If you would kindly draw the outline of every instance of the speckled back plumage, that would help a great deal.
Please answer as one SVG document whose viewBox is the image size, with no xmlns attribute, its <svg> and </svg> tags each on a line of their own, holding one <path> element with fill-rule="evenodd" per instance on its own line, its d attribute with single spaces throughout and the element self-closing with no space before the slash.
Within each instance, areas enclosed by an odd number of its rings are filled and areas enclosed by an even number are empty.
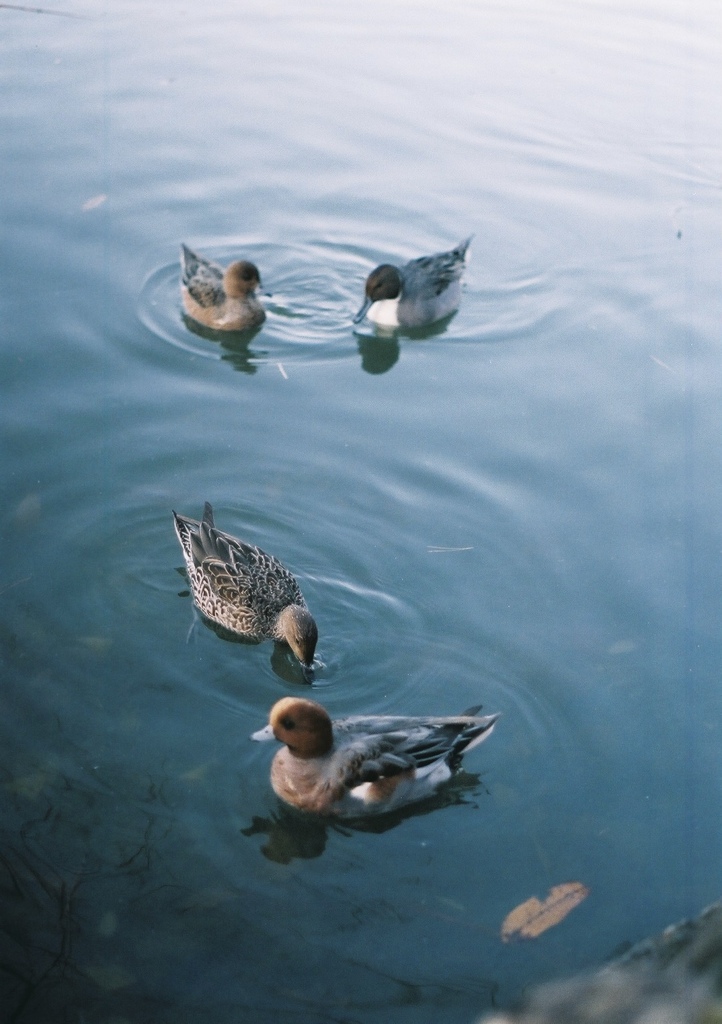
<svg viewBox="0 0 722 1024">
<path fill-rule="evenodd" d="M 187 245 L 181 244 L 181 277 L 182 283 L 188 290 L 193 299 L 202 307 L 207 308 L 220 305 L 225 299 L 225 292 L 223 286 L 223 269 L 219 266 L 193 252 Z"/>
<path fill-rule="evenodd" d="M 206 502 L 201 523 L 173 512 L 176 532 L 182 548 L 194 601 L 204 616 L 232 632 L 252 640 L 285 639 L 278 628 L 278 616 L 289 605 L 307 607 L 295 577 L 274 557 L 217 529 L 214 524 L 212 506 Z"/>
</svg>

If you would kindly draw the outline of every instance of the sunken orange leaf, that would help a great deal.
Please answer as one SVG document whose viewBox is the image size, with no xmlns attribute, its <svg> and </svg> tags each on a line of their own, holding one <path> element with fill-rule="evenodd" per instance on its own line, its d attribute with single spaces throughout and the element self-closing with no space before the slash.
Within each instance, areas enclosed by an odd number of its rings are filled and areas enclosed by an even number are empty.
<svg viewBox="0 0 722 1024">
<path fill-rule="evenodd" d="M 567 882 L 551 888 L 546 899 L 542 902 L 536 897 L 532 897 L 521 904 L 509 913 L 502 924 L 501 933 L 502 941 L 506 942 L 523 938 L 528 939 L 537 937 L 545 931 L 561 922 L 572 910 L 588 896 L 590 890 L 580 882 Z"/>
</svg>

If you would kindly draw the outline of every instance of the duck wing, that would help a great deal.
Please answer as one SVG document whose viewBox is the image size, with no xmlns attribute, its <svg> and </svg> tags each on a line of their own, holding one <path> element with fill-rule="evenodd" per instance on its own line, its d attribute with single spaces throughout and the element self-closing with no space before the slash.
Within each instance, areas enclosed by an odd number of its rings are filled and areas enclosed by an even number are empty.
<svg viewBox="0 0 722 1024">
<path fill-rule="evenodd" d="M 343 750 L 347 784 L 351 785 L 398 773 L 412 768 L 421 769 L 442 761 L 454 765 L 465 749 L 478 743 L 489 734 L 499 716 L 493 715 L 481 717 L 463 715 L 446 717 L 410 718 L 377 716 L 357 716 L 334 723 L 339 748 Z"/>
<path fill-rule="evenodd" d="M 220 596 L 227 594 L 229 599 L 237 591 L 236 600 L 241 600 L 260 614 L 276 615 L 289 604 L 306 605 L 295 577 L 279 560 L 256 546 L 243 541 L 215 528 L 212 507 L 206 503 L 202 522 L 198 526 L 198 531 L 191 536 L 194 560 L 208 574 Z"/>
<path fill-rule="evenodd" d="M 306 605 L 295 577 L 273 556 L 216 528 L 211 505 L 206 501 L 201 522 L 174 513 L 175 527 L 184 555 L 196 602 L 203 613 L 233 630 L 259 636 L 272 635 L 278 614 L 290 604 Z"/>
<path fill-rule="evenodd" d="M 278 560 L 252 545 L 246 544 L 215 530 L 213 539 L 218 553 L 208 554 L 203 558 L 202 567 L 220 598 L 234 602 L 241 602 L 261 615 L 275 618 L 281 610 L 290 604 L 306 605 L 297 582 L 293 576 Z"/>
<path fill-rule="evenodd" d="M 194 252 L 182 243 L 181 248 L 181 275 L 182 283 L 187 289 L 189 294 L 201 307 L 206 308 L 217 306 L 222 304 L 226 297 L 223 285 L 223 269 L 218 265 Z"/>
<path fill-rule="evenodd" d="M 234 571 L 250 579 L 249 598 L 254 605 L 262 605 L 274 610 L 276 614 L 289 604 L 296 604 L 307 607 L 300 588 L 294 576 L 278 559 L 255 546 L 221 534 L 221 541 L 225 541 L 230 549 L 231 557 L 230 562 Z"/>
<path fill-rule="evenodd" d="M 471 236 L 450 251 L 420 258 L 410 261 L 403 269 L 404 291 L 410 295 L 421 289 L 431 289 L 434 295 L 439 296 L 452 284 L 461 278 L 465 267 L 465 254 L 473 236 Z"/>
<path fill-rule="evenodd" d="M 343 785 L 350 790 L 363 783 L 377 781 L 381 778 L 390 777 L 415 768 L 416 764 L 413 758 L 397 751 L 393 738 L 377 736 L 359 736 L 345 743 L 338 755 L 340 763 L 338 774 Z"/>
</svg>

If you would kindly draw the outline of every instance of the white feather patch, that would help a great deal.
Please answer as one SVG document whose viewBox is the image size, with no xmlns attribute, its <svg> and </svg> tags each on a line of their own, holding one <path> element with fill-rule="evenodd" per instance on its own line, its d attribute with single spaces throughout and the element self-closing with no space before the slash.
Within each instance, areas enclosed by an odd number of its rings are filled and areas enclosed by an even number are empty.
<svg viewBox="0 0 722 1024">
<path fill-rule="evenodd" d="M 368 319 L 380 326 L 393 327 L 399 326 L 398 313 L 399 297 L 392 299 L 385 299 L 374 302 L 367 313 Z"/>
</svg>

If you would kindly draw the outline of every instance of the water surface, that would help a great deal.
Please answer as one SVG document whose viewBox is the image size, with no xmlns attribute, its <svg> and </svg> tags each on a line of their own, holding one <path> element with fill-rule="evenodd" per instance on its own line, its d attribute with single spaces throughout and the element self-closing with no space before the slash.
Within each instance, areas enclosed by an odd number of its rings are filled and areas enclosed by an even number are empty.
<svg viewBox="0 0 722 1024">
<path fill-rule="evenodd" d="M 721 893 L 720 592 L 720 16 L 712 4 L 472 3 L 210 4 L 184 10 L 127 1 L 97 10 L 69 3 L 66 16 L 2 9 L 2 184 L 3 561 L 0 580 L 1 730 L 0 992 L 11 1021 L 396 1022 L 471 1021 L 493 1005 L 508 1005 L 530 984 L 597 964 L 619 947 L 698 909 Z M 278 697 L 308 691 L 282 650 L 224 642 L 193 618 L 170 510 L 196 515 L 212 500 L 218 525 L 278 555 L 297 575 L 321 633 L 315 694 L 333 713 L 452 713 L 477 703 L 504 714 L 491 740 L 468 756 L 464 770 L 434 802 L 360 830 L 300 818 L 279 806 L 267 780 L 272 749 L 248 742 Z M 351 323 L 370 269 L 450 247 L 475 233 L 461 310 L 443 328 L 382 338 Z M 181 240 L 222 262 L 243 254 L 261 268 L 269 318 L 253 338 L 208 338 L 181 319 L 177 252 Z M 587 884 L 591 896 L 561 925 L 527 945 L 501 944 L 503 917 L 524 899 L 570 879 Z"/>
</svg>

